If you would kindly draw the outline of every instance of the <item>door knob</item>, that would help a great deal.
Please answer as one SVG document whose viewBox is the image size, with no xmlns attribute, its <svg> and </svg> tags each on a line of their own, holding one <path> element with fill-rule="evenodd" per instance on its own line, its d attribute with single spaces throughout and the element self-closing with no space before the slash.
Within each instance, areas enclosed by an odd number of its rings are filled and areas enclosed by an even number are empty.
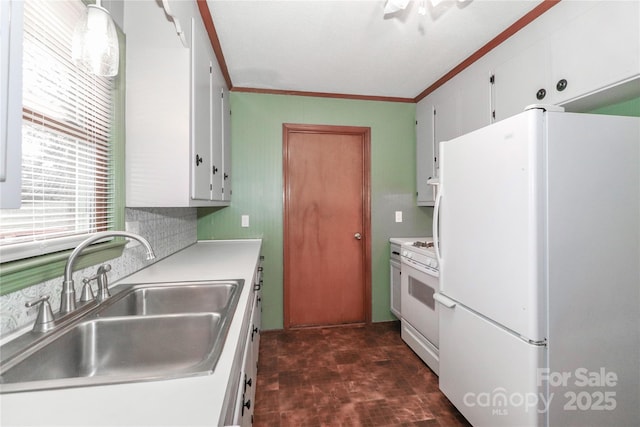
<svg viewBox="0 0 640 427">
<path fill-rule="evenodd" d="M 361 240 L 362 237 L 360 233 L 355 233 L 355 236 L 354 234 L 355 239 L 360 240 Z"/>
</svg>

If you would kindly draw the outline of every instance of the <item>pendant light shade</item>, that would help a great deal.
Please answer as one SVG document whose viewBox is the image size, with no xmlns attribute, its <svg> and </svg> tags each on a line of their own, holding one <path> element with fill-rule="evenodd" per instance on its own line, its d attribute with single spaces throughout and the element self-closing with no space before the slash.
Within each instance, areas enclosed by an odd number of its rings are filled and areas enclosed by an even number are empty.
<svg viewBox="0 0 640 427">
<path fill-rule="evenodd" d="M 80 68 L 94 75 L 112 77 L 117 75 L 119 64 L 119 50 L 118 39 L 115 25 L 109 12 L 101 6 L 100 0 L 94 5 L 88 5 L 82 19 L 75 28 L 72 49 L 72 60 Z"/>
</svg>

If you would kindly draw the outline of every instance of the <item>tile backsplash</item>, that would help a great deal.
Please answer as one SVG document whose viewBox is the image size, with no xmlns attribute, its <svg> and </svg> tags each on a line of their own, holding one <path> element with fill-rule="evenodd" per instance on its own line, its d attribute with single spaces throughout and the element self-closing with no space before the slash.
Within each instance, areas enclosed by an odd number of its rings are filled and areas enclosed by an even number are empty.
<svg viewBox="0 0 640 427">
<path fill-rule="evenodd" d="M 134 226 L 127 230 L 145 237 L 150 243 L 156 255 L 156 262 L 196 242 L 197 238 L 197 210 L 193 208 L 150 208 L 140 209 L 126 208 L 125 213 L 125 222 Z M 25 303 L 46 295 L 50 296 L 50 303 L 55 313 L 59 308 L 63 277 L 61 276 L 0 297 L 0 336 L 4 336 L 14 331 L 34 322 L 37 312 L 36 308 L 25 309 Z M 108 262 L 112 267 L 108 275 L 109 282 L 112 283 L 129 275 L 149 265 L 149 261 L 145 261 L 145 251 L 142 245 L 135 241 L 129 240 L 123 255 Z M 74 271 L 74 277 L 77 297 L 79 297 L 82 285 L 81 279 L 95 274 L 98 265 Z"/>
</svg>

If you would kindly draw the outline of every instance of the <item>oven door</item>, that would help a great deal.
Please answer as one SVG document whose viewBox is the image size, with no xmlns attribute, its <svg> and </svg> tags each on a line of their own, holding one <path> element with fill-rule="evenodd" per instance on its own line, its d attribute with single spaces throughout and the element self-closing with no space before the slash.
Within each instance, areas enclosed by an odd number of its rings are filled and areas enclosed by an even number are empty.
<svg viewBox="0 0 640 427">
<path fill-rule="evenodd" d="M 439 343 L 438 336 L 438 316 L 439 310 L 438 305 L 434 299 L 434 295 L 439 289 L 439 279 L 423 270 L 420 265 L 403 257 L 401 265 L 401 284 L 402 318 L 406 321 L 430 342 L 434 347 L 438 348 Z"/>
</svg>

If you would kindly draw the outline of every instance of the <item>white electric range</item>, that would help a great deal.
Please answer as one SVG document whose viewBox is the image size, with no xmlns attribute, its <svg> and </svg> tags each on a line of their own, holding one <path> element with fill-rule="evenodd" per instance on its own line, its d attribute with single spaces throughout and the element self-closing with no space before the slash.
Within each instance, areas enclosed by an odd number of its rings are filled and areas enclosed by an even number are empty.
<svg viewBox="0 0 640 427">
<path fill-rule="evenodd" d="M 434 299 L 434 294 L 439 291 L 439 271 L 432 238 L 423 238 L 406 242 L 401 246 L 401 337 L 437 375 L 439 371 L 439 353 L 438 349 L 439 341 L 438 322 L 439 308 Z"/>
</svg>

